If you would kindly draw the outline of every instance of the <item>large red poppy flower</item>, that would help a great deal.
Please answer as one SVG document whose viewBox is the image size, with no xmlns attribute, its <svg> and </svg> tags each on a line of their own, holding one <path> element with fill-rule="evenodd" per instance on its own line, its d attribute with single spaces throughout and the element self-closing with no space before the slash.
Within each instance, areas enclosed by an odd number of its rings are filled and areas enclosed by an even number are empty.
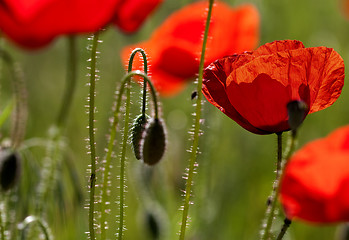
<svg viewBox="0 0 349 240">
<path fill-rule="evenodd" d="M 344 82 L 344 63 L 340 55 L 331 48 L 321 47 L 305 48 L 301 42 L 293 40 L 277 41 L 263 45 L 253 52 L 247 52 L 219 59 L 208 66 L 204 72 L 203 87 L 202 91 L 208 101 L 244 128 L 253 133 L 260 134 L 276 133 L 289 130 L 287 108 L 287 103 L 296 100 L 303 100 L 308 106 L 310 113 L 321 110 L 333 104 L 339 96 Z"/>
<path fill-rule="evenodd" d="M 311 142 L 294 154 L 286 167 L 281 183 L 280 198 L 286 214 L 289 219 L 297 218 L 316 223 L 327 223 L 345 221 L 349 221 L 349 126 L 345 126 L 337 130 L 325 138 Z"/>
<path fill-rule="evenodd" d="M 202 37 L 206 20 L 207 10 L 208 5 L 206 1 L 202 1 L 188 5 L 182 9 L 172 14 L 161 26 L 157 28 L 148 41 L 124 48 L 122 55 L 124 62 L 128 61 L 129 56 L 133 48 L 140 47 L 146 51 L 150 59 L 150 72 L 154 85 L 161 95 L 172 95 L 180 91 L 188 80 L 195 77 L 198 72 L 199 61 L 202 45 Z M 234 9 L 223 3 L 217 2 L 213 8 L 209 33 L 209 39 L 207 45 L 205 66 L 216 59 L 230 54 L 254 49 L 258 43 L 259 29 L 259 16 L 256 8 L 252 5 L 243 5 Z M 134 69 L 142 69 L 142 61 L 135 61 L 134 65 Z"/>
<path fill-rule="evenodd" d="M 130 0 L 126 1 L 116 0 L 5 0 L 0 2 L 0 31 L 14 42 L 23 47 L 30 48 L 36 48 L 44 46 L 58 36 L 68 34 L 89 33 L 97 31 L 113 21 L 123 30 L 127 32 L 135 31 L 140 25 L 146 17 L 161 0 Z"/>
</svg>

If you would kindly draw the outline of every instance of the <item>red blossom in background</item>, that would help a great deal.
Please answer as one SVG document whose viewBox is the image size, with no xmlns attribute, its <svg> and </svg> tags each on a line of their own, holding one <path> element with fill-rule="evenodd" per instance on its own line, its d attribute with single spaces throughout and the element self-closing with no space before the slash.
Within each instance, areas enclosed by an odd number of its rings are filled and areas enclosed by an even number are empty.
<svg viewBox="0 0 349 240">
<path fill-rule="evenodd" d="M 331 48 L 321 47 L 305 48 L 300 41 L 290 40 L 277 41 L 263 45 L 253 52 L 247 52 L 230 56 L 217 60 L 207 67 L 204 72 L 203 87 L 202 91 L 208 101 L 248 131 L 258 134 L 270 134 L 289 130 L 287 108 L 287 103 L 296 100 L 303 100 L 308 106 L 309 114 L 326 108 L 334 103 L 340 95 L 344 82 L 344 63 L 340 55 Z"/>
<path fill-rule="evenodd" d="M 200 57 L 202 45 L 202 37 L 206 20 L 207 10 L 207 2 L 203 1 L 188 5 L 169 16 L 166 21 L 154 31 L 151 37 L 148 41 L 125 47 L 121 55 L 124 62 L 128 61 L 129 55 L 134 48 L 139 47 L 144 48 L 150 58 L 151 66 L 149 70 L 153 83 L 161 95 L 173 95 L 179 92 L 186 84 L 189 79 L 194 78 L 198 71 Z M 259 37 L 259 15 L 256 9 L 253 5 L 243 5 L 236 8 L 232 8 L 222 2 L 217 2 L 214 6 L 206 53 L 205 66 L 216 59 L 234 53 L 254 49 L 257 45 Z M 134 61 L 134 69 L 142 69 L 142 61 Z"/>
<path fill-rule="evenodd" d="M 162 0 L 129 0 L 125 1 L 117 0 L 5 0 L 0 2 L 0 30 L 7 37 L 20 46 L 27 48 L 37 48 L 45 46 L 56 37 L 62 35 L 86 33 L 95 32 L 112 22 L 126 32 L 131 32 L 137 30 L 140 25 L 149 14 Z"/>
<path fill-rule="evenodd" d="M 287 165 L 281 182 L 280 199 L 286 214 L 289 219 L 298 218 L 307 221 L 317 223 L 322 223 L 345 222 L 349 221 L 349 126 L 345 126 L 335 131 L 325 138 L 311 142 L 294 154 Z"/>
</svg>

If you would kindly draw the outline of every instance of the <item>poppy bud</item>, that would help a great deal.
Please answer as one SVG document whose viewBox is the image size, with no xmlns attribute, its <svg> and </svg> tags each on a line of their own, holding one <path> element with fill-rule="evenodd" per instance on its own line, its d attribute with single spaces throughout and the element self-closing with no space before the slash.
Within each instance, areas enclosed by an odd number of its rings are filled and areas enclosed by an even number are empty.
<svg viewBox="0 0 349 240">
<path fill-rule="evenodd" d="M 147 229 L 150 234 L 152 239 L 159 239 L 160 235 L 160 228 L 161 228 L 159 220 L 157 216 L 151 212 L 147 212 L 145 218 L 145 224 Z"/>
<path fill-rule="evenodd" d="M 132 125 L 131 134 L 131 138 L 133 149 L 136 159 L 140 160 L 141 158 L 141 154 L 140 145 L 145 128 L 149 118 L 147 115 L 143 114 L 141 114 L 135 119 Z"/>
<path fill-rule="evenodd" d="M 302 123 L 304 120 L 307 114 L 308 108 L 307 104 L 304 101 L 300 100 L 296 100 L 289 102 L 287 105 L 289 119 L 288 120 L 289 125 L 292 130 L 296 130 Z"/>
<path fill-rule="evenodd" d="M 142 159 L 145 163 L 149 165 L 153 165 L 160 161 L 165 151 L 166 143 L 165 131 L 163 123 L 157 118 L 155 118 L 150 121 L 146 128 L 142 143 Z"/>
<path fill-rule="evenodd" d="M 13 187 L 16 183 L 19 177 L 20 171 L 20 159 L 19 155 L 15 152 L 8 150 L 1 150 L 0 153 L 0 188 L 4 191 L 6 191 Z"/>
</svg>

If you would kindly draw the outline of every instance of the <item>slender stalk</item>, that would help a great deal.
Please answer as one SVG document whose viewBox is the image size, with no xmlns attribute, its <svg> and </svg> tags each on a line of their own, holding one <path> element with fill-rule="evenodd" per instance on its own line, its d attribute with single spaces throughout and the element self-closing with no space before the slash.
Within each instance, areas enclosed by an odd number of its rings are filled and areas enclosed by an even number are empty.
<svg viewBox="0 0 349 240">
<path fill-rule="evenodd" d="M 122 151 L 120 161 L 120 187 L 119 185 L 120 193 L 120 205 L 119 220 L 118 239 L 120 240 L 123 238 L 124 224 L 124 217 L 125 211 L 124 209 L 125 205 L 124 201 L 125 187 L 125 180 L 126 182 L 125 175 L 126 153 L 126 149 L 128 137 L 129 125 L 130 100 L 130 79 L 128 79 L 126 85 L 126 107 L 124 125 L 123 139 L 122 146 Z"/>
<path fill-rule="evenodd" d="M 14 114 L 12 125 L 12 132 L 11 136 L 12 144 L 12 148 L 17 148 L 23 140 L 25 132 L 25 128 L 27 117 L 27 91 L 25 87 L 24 77 L 22 72 L 18 65 L 14 62 L 11 56 L 4 50 L 0 48 L 0 58 L 2 58 L 8 66 L 12 77 L 12 81 L 15 101 Z"/>
<path fill-rule="evenodd" d="M 264 238 L 262 239 L 269 239 L 271 234 L 271 226 L 272 226 L 275 214 L 276 206 L 276 200 L 277 196 L 280 177 L 282 165 L 282 133 L 277 133 L 277 154 L 276 175 L 275 180 L 273 183 L 273 187 L 272 192 L 268 199 L 268 204 L 266 212 L 266 224 L 264 230 Z"/>
<path fill-rule="evenodd" d="M 280 147 L 278 147 L 278 164 L 277 179 L 274 181 L 272 194 L 271 195 L 269 199 L 270 204 L 268 206 L 266 212 L 263 226 L 261 239 L 264 240 L 268 240 L 272 238 L 272 236 L 271 229 L 275 214 L 277 199 L 278 194 L 279 196 L 280 186 L 280 179 L 281 179 L 284 172 L 285 167 L 294 150 L 296 139 L 296 135 L 294 131 L 291 131 L 291 134 L 286 151 L 285 150 L 285 155 L 282 157 L 282 154 L 279 154 L 279 149 Z M 278 136 L 278 145 L 280 146 L 282 141 L 281 138 L 279 141 L 279 133 Z M 281 155 L 281 160 L 279 165 L 279 159 Z"/>
<path fill-rule="evenodd" d="M 76 87 L 77 75 L 77 58 L 76 41 L 76 37 L 72 36 L 68 38 L 68 47 L 67 72 L 66 83 L 64 95 L 59 114 L 57 120 L 57 126 L 60 127 L 65 124 L 66 121 L 72 104 L 72 101 Z"/>
<path fill-rule="evenodd" d="M 24 219 L 24 221 L 17 227 L 22 231 L 21 238 L 23 240 L 27 239 L 26 238 L 26 230 L 31 224 L 36 223 L 37 223 L 41 230 L 45 238 L 45 240 L 49 240 L 52 239 L 51 235 L 50 230 L 47 225 L 47 223 L 42 220 L 42 219 L 35 216 L 29 216 Z"/>
<path fill-rule="evenodd" d="M 137 48 L 133 50 L 130 57 L 128 68 L 128 72 L 131 72 L 132 70 L 133 60 L 137 52 L 139 52 L 142 54 L 144 65 L 144 72 L 147 76 L 148 72 L 148 69 L 147 58 L 144 50 L 140 48 Z M 143 117 L 145 115 L 146 107 L 146 94 L 147 82 L 145 78 L 144 77 L 143 86 L 143 91 L 142 108 L 142 113 Z"/>
<path fill-rule="evenodd" d="M 200 128 L 201 113 L 202 103 L 202 94 L 200 94 L 202 88 L 202 84 L 204 64 L 206 47 L 209 29 L 213 6 L 214 0 L 209 0 L 208 12 L 207 17 L 203 41 L 201 56 L 200 60 L 198 81 L 197 86 L 197 90 L 198 96 L 197 96 L 195 116 L 194 129 L 193 141 L 191 149 L 191 154 L 189 162 L 189 167 L 186 184 L 183 212 L 181 225 L 179 239 L 184 240 L 185 236 L 187 222 L 189 210 L 191 194 L 193 182 L 194 171 L 196 166 L 196 162 L 199 142 Z"/>
<path fill-rule="evenodd" d="M 287 218 L 285 218 L 284 221 L 284 223 L 280 232 L 276 240 L 282 240 L 287 230 L 292 222 Z"/>
<path fill-rule="evenodd" d="M 89 117 L 89 143 L 91 164 L 90 187 L 90 191 L 89 214 L 89 227 L 90 239 L 94 240 L 95 238 L 94 219 L 95 221 L 94 215 L 95 193 L 96 171 L 96 161 L 97 163 L 95 144 L 95 128 L 94 130 L 95 122 L 95 96 L 96 74 L 96 68 L 97 50 L 99 35 L 99 31 L 93 35 L 92 44 L 90 64 L 90 80 L 89 84 L 90 88 L 89 93 L 89 111 L 88 109 Z"/>
<path fill-rule="evenodd" d="M 116 136 L 116 130 L 119 119 L 120 108 L 121 106 L 121 102 L 125 86 L 127 83 L 129 86 L 129 79 L 125 81 L 122 81 L 121 88 L 118 92 L 118 96 L 112 124 L 110 134 L 107 150 L 107 154 L 105 162 L 104 170 L 102 195 L 101 206 L 101 238 L 102 240 L 106 239 L 106 204 L 107 198 L 108 180 L 110 168 L 111 159 L 115 140 Z M 128 69 L 128 73 L 132 71 L 133 60 L 137 52 L 140 52 L 142 55 L 144 63 L 144 73 L 147 74 L 147 59 L 144 50 L 140 48 L 137 48 L 132 51 L 129 62 Z M 142 113 L 144 109 L 144 115 L 145 113 L 145 99 L 144 95 L 147 92 L 143 92 L 143 102 Z M 144 78 L 144 85 L 146 89 L 147 80 Z M 147 90 L 143 88 L 143 91 Z"/>
</svg>

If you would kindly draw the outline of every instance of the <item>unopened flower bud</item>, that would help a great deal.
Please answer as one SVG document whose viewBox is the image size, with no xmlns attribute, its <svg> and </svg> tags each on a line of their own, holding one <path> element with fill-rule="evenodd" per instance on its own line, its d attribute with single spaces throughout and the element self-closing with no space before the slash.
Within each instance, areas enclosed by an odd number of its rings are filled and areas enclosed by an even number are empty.
<svg viewBox="0 0 349 240">
<path fill-rule="evenodd" d="M 164 154 L 166 145 L 166 141 L 164 125 L 160 119 L 156 118 L 150 121 L 146 128 L 142 143 L 142 159 L 145 163 L 149 165 L 153 165 L 159 162 Z"/>
<path fill-rule="evenodd" d="M 0 153 L 0 186 L 1 190 L 6 191 L 10 189 L 15 185 L 18 180 L 20 173 L 20 159 L 19 155 L 15 152 L 5 149 L 7 150 L 1 150 Z"/>
<path fill-rule="evenodd" d="M 304 120 L 306 116 L 308 111 L 308 107 L 306 103 L 304 101 L 300 100 L 295 100 L 293 101 L 292 101 L 287 104 L 288 114 L 289 119 L 288 120 L 289 125 L 292 130 L 296 130 L 302 123 Z"/>
<path fill-rule="evenodd" d="M 131 138 L 133 149 L 136 159 L 140 160 L 141 158 L 141 153 L 140 146 L 142 139 L 143 134 L 145 130 L 145 128 L 149 118 L 147 115 L 143 114 L 141 114 L 135 119 L 132 125 L 131 134 Z"/>
</svg>

